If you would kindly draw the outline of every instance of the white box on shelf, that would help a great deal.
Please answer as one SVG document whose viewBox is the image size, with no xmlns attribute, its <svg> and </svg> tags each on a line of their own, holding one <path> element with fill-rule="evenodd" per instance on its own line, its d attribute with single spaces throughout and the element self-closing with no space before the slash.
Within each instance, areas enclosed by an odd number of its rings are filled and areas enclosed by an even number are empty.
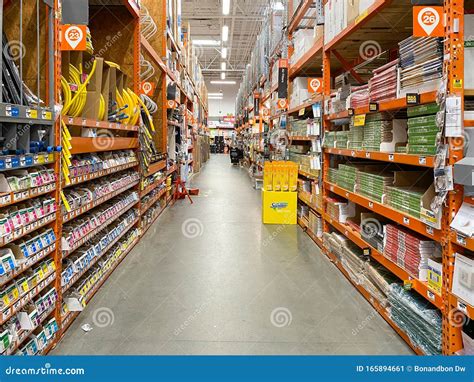
<svg viewBox="0 0 474 382">
<path fill-rule="evenodd" d="M 474 307 L 474 260 L 468 257 L 464 256 L 460 254 L 456 254 L 455 257 L 454 273 L 453 280 L 452 293 L 468 304 Z"/>
</svg>

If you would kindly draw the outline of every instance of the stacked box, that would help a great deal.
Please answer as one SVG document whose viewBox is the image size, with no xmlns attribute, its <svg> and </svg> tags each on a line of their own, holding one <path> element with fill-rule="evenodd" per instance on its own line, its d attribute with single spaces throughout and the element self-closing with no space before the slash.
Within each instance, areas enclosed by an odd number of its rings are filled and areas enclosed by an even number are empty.
<svg viewBox="0 0 474 382">
<path fill-rule="evenodd" d="M 426 190 L 418 188 L 410 187 L 388 187 L 387 193 L 388 199 L 388 204 L 397 210 L 408 214 L 419 219 L 420 217 L 422 198 Z"/>
<path fill-rule="evenodd" d="M 364 128 L 361 126 L 358 127 L 351 125 L 348 134 L 348 148 L 351 149 L 361 150 L 363 145 L 364 137 Z"/>
<path fill-rule="evenodd" d="M 357 168 L 355 165 L 339 164 L 337 175 L 337 180 L 336 184 L 340 187 L 344 189 L 352 192 L 354 191 L 354 187 L 356 183 L 357 173 Z"/>
<path fill-rule="evenodd" d="M 326 200 L 326 211 L 329 216 L 336 221 L 342 223 L 346 223 L 347 219 L 355 216 L 355 204 L 351 202 L 339 199 L 328 197 Z"/>
<path fill-rule="evenodd" d="M 337 183 L 338 175 L 338 169 L 334 168 L 329 168 L 327 177 L 327 181 L 333 184 L 335 184 Z"/>
<path fill-rule="evenodd" d="M 339 131 L 337 132 L 336 133 L 336 148 L 343 149 L 347 149 L 348 145 L 348 136 L 349 132 L 347 131 Z"/>
<path fill-rule="evenodd" d="M 380 121 L 367 122 L 367 120 L 363 130 L 363 140 L 362 149 L 369 151 L 380 151 L 380 147 L 383 142 L 391 142 L 393 139 L 393 122 L 390 120 L 378 120 Z"/>
<path fill-rule="evenodd" d="M 323 227 L 322 220 L 321 216 L 317 215 L 314 211 L 310 209 L 309 212 L 309 223 L 308 227 L 311 232 L 315 234 L 318 238 L 321 238 L 323 234 Z"/>
<path fill-rule="evenodd" d="M 438 244 L 419 235 L 413 233 L 403 228 L 394 225 L 388 224 L 385 229 L 384 250 L 384 256 L 405 270 L 410 274 L 421 281 L 427 281 L 428 268 L 428 258 L 436 258 L 441 256 L 441 250 Z"/>
<path fill-rule="evenodd" d="M 418 117 L 420 116 L 433 115 L 439 112 L 440 110 L 440 106 L 435 103 L 429 103 L 431 104 L 427 104 L 411 107 L 407 109 L 407 116 L 410 118 Z"/>
<path fill-rule="evenodd" d="M 382 203 L 383 195 L 387 193 L 387 190 L 390 185 L 393 185 L 394 177 L 392 173 L 382 173 L 367 171 L 359 171 L 357 174 L 357 191 L 362 195 L 368 198 L 377 202 Z"/>
<path fill-rule="evenodd" d="M 413 111 L 409 112 L 409 115 L 419 115 L 408 119 L 408 154 L 432 155 L 436 155 L 437 147 L 441 134 L 436 122 L 437 118 L 436 114 L 418 116 L 425 111 L 424 110 L 432 112 L 440 108 L 435 104 L 431 106 L 423 108 L 418 108 Z"/>
<path fill-rule="evenodd" d="M 322 145 L 326 148 L 334 148 L 335 146 L 336 136 L 336 132 L 326 132 L 324 138 L 324 145 Z"/>
</svg>

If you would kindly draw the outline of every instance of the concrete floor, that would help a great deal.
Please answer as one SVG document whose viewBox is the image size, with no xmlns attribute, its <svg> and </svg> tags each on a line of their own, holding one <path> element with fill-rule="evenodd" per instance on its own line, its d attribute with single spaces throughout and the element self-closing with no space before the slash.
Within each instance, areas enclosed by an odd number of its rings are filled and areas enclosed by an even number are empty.
<svg viewBox="0 0 474 382">
<path fill-rule="evenodd" d="M 116 270 L 69 329 L 62 341 L 52 353 L 56 355 L 79 354 L 287 354 L 412 354 L 410 349 L 329 261 L 319 252 L 318 248 L 299 227 L 264 226 L 261 222 L 260 207 L 260 192 L 254 190 L 245 170 L 231 166 L 228 156 L 214 155 L 199 175 L 194 177 L 194 185 L 200 188 L 200 196 L 194 198 L 194 205 L 185 200 L 166 210 L 143 239 Z M 87 333 L 80 328 L 88 322 L 94 329 Z"/>
</svg>

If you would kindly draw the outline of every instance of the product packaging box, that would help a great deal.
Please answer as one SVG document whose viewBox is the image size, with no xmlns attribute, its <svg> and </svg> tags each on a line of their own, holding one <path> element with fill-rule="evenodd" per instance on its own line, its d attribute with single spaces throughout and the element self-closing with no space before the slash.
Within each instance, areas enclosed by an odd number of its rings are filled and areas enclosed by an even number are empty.
<svg viewBox="0 0 474 382">
<path fill-rule="evenodd" d="M 442 259 L 438 258 L 428 258 L 428 287 L 436 293 L 441 295 L 442 283 Z"/>
<path fill-rule="evenodd" d="M 460 254 L 456 254 L 455 260 L 452 293 L 458 297 L 471 306 L 474 305 L 474 259 L 464 256 Z"/>
<path fill-rule="evenodd" d="M 272 224 L 297 225 L 297 192 L 279 192 L 262 190 L 262 219 L 264 224 Z"/>
</svg>

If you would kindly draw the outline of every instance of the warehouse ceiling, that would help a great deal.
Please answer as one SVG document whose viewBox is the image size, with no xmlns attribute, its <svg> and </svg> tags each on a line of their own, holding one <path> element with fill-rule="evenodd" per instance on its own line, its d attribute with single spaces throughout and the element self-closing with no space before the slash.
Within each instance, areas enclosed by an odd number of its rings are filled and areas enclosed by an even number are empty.
<svg viewBox="0 0 474 382">
<path fill-rule="evenodd" d="M 182 0 L 182 18 L 184 23 L 189 22 L 191 26 L 191 35 L 193 40 L 216 40 L 220 42 L 218 46 L 199 46 L 197 51 L 206 79 L 220 79 L 221 73 L 221 62 L 226 61 L 226 79 L 239 81 L 242 77 L 246 66 L 250 61 L 251 53 L 255 46 L 257 37 L 261 30 L 265 15 L 269 8 L 270 0 L 231 0 L 229 15 L 223 16 L 223 0 Z M 225 24 L 229 29 L 228 42 L 222 42 L 222 29 Z M 228 47 L 227 59 L 222 59 L 221 54 L 222 47 Z"/>
</svg>

